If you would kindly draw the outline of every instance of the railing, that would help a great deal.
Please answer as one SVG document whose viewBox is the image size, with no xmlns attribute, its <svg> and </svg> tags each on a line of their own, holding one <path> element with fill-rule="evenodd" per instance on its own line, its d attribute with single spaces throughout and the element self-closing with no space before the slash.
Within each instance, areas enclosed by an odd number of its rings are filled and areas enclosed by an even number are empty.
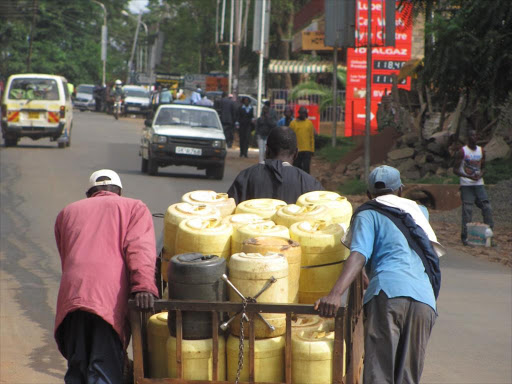
<svg viewBox="0 0 512 384">
<path fill-rule="evenodd" d="M 242 310 L 242 304 L 231 302 L 218 302 L 161 300 L 155 301 L 154 312 L 168 311 L 176 311 L 176 346 L 177 378 L 149 378 L 146 324 L 153 311 L 141 311 L 136 308 L 134 301 L 130 299 L 130 320 L 132 332 L 132 336 L 134 367 L 134 382 L 140 384 L 183 384 L 187 383 L 206 384 L 227 384 L 228 381 L 218 381 L 218 356 L 219 350 L 218 346 L 219 334 L 219 313 L 226 312 L 237 312 Z M 333 365 L 333 384 L 358 384 L 362 363 L 363 350 L 362 309 L 363 287 L 361 273 L 341 299 L 341 305 L 335 318 L 335 330 Z M 213 349 L 212 354 L 213 366 L 212 381 L 195 381 L 183 379 L 182 343 L 183 339 L 182 316 L 183 311 L 211 312 L 212 318 Z M 254 318 L 257 313 L 286 313 L 285 354 L 285 384 L 292 384 L 292 351 L 291 347 L 292 331 L 292 315 L 310 315 L 317 314 L 312 305 L 300 304 L 283 304 L 247 303 L 246 312 L 249 317 L 249 383 L 258 384 L 266 384 L 255 382 L 254 346 L 255 342 Z M 342 354 L 344 341 L 346 345 L 346 355 Z M 347 367 L 345 375 L 343 367 Z"/>
</svg>

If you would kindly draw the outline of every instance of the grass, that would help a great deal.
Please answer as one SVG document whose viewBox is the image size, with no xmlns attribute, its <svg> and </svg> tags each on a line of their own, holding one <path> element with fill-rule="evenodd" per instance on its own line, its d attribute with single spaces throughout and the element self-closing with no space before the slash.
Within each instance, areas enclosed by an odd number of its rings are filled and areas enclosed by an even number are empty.
<svg viewBox="0 0 512 384">
<path fill-rule="evenodd" d="M 484 180 L 486 184 L 495 184 L 503 180 L 512 179 L 512 158 L 506 159 L 497 159 L 492 161 L 485 164 L 485 169 Z"/>
<path fill-rule="evenodd" d="M 315 155 L 327 162 L 332 163 L 339 161 L 340 159 L 352 150 L 354 146 L 354 142 L 352 138 L 346 138 L 338 137 L 336 141 L 337 145 L 333 148 L 331 145 L 331 137 L 324 135 L 318 135 L 316 139 L 316 143 L 315 145 L 317 148 Z"/>
<path fill-rule="evenodd" d="M 353 179 L 347 181 L 340 185 L 339 184 L 338 191 L 339 191 L 341 195 L 357 195 L 366 194 L 367 188 L 367 186 L 365 182 L 361 180 L 357 179 Z"/>
<path fill-rule="evenodd" d="M 457 176 L 449 176 L 445 177 L 439 176 L 434 175 L 434 176 L 420 178 L 415 180 L 403 179 L 404 184 L 459 184 L 459 177 Z"/>
</svg>

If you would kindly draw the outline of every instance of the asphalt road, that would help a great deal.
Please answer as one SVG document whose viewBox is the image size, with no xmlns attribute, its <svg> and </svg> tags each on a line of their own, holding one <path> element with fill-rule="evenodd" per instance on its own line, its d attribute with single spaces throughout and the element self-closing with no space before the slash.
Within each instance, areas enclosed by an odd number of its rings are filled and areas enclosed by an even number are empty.
<svg viewBox="0 0 512 384">
<path fill-rule="evenodd" d="M 53 339 L 53 329 L 56 301 L 60 277 L 60 261 L 54 241 L 53 225 L 58 212 L 67 204 L 84 197 L 89 175 L 96 169 L 111 168 L 117 171 L 123 180 L 123 195 L 143 200 L 154 214 L 164 212 L 167 206 L 178 201 L 185 192 L 197 189 L 209 189 L 225 192 L 238 172 L 258 160 L 255 152 L 249 159 L 239 159 L 235 150 L 230 151 L 224 181 L 206 180 L 203 171 L 182 167 L 163 168 L 159 176 L 153 177 L 141 174 L 138 146 L 143 119 L 123 119 L 116 122 L 112 117 L 101 114 L 76 112 L 71 148 L 62 150 L 48 140 L 33 141 L 23 138 L 17 147 L 0 149 L 0 383 L 18 384 L 25 383 L 51 384 L 62 382 L 65 371 L 65 361 L 58 352 Z M 510 268 L 475 259 L 468 255 L 453 251 L 442 260 L 443 286 L 439 302 L 439 314 L 428 350 L 422 383 L 476 383 L 481 384 L 512 383 L 512 304 L 512 282 Z M 155 233 L 161 233 L 162 219 L 155 219 Z"/>
</svg>

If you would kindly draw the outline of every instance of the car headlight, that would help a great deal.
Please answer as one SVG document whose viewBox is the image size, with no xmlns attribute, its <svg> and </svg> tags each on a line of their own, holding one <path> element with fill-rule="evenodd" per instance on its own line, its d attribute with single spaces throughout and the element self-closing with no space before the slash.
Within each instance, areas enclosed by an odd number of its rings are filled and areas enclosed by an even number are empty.
<svg viewBox="0 0 512 384">
<path fill-rule="evenodd" d="M 215 148 L 224 148 L 225 146 L 225 141 L 221 140 L 215 140 L 212 142 L 212 146 Z"/>
<path fill-rule="evenodd" d="M 167 142 L 167 137 L 165 136 L 157 135 L 153 135 L 152 137 L 152 141 L 153 143 L 157 143 L 162 144 Z"/>
</svg>

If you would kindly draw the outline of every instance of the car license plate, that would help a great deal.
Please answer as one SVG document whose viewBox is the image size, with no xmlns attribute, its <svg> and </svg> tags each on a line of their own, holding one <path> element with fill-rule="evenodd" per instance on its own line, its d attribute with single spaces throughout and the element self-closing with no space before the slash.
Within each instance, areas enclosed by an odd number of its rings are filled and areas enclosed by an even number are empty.
<svg viewBox="0 0 512 384">
<path fill-rule="evenodd" d="M 39 119 L 39 112 L 28 112 L 28 115 L 29 119 Z"/>
<path fill-rule="evenodd" d="M 198 156 L 202 155 L 202 149 L 198 148 L 181 147 L 177 146 L 175 150 L 176 153 L 179 154 L 193 155 Z"/>
<path fill-rule="evenodd" d="M 138 107 L 128 107 L 128 110 L 133 111 L 138 111 L 141 109 Z"/>
</svg>

